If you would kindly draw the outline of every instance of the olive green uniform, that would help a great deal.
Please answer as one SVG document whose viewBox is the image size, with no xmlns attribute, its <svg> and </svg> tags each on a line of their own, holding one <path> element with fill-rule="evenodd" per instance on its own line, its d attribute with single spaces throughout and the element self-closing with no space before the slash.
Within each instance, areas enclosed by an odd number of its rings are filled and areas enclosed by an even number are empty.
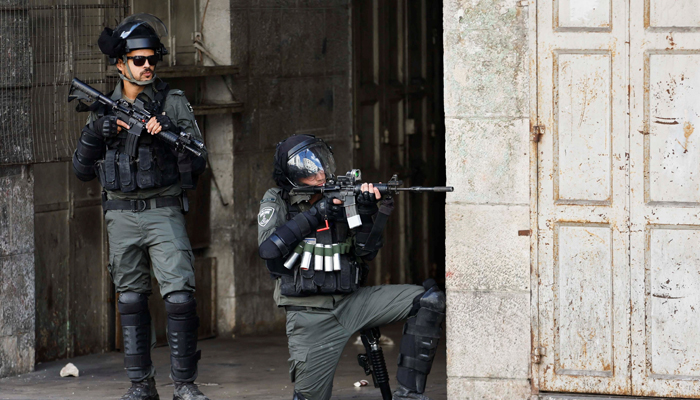
<svg viewBox="0 0 700 400">
<path fill-rule="evenodd" d="M 131 291 L 146 294 L 151 294 L 151 284 L 149 259 L 159 284 L 162 297 L 174 291 L 195 291 L 194 272 L 194 258 L 186 231 L 184 218 L 180 207 L 162 207 L 136 212 L 128 210 L 111 210 L 106 212 L 105 218 L 109 240 L 109 271 L 118 292 Z M 194 139 L 202 140 L 202 136 L 197 126 L 191 106 L 181 90 L 172 89 L 164 99 L 163 110 L 173 123 L 192 135 Z M 106 191 L 108 200 L 142 200 L 149 201 L 158 197 L 172 197 L 179 198 L 182 194 L 182 189 L 179 181 L 173 185 L 148 189 L 138 189 L 132 192 Z M 153 101 L 155 93 L 155 85 L 146 85 L 142 93 Z M 114 101 L 122 98 L 122 84 L 120 81 L 111 96 Z M 88 124 L 98 117 L 93 112 L 88 119 Z"/>
<path fill-rule="evenodd" d="M 276 279 L 274 297 L 278 306 L 308 307 L 306 310 L 287 311 L 286 331 L 290 354 L 289 362 L 291 379 L 295 384 L 295 390 L 310 400 L 329 399 L 332 391 L 333 377 L 342 351 L 349 338 L 360 330 L 381 326 L 402 320 L 408 317 L 415 298 L 425 292 L 423 287 L 415 285 L 386 285 L 371 287 L 363 287 L 351 294 L 318 295 L 305 297 L 290 297 L 281 295 L 280 279 Z M 259 245 L 273 234 L 275 229 L 285 224 L 287 220 L 288 207 L 281 195 L 281 189 L 273 188 L 266 192 L 261 202 L 258 218 L 258 241 Z M 309 195 L 290 196 L 290 204 L 298 204 L 301 212 L 310 209 Z"/>
</svg>

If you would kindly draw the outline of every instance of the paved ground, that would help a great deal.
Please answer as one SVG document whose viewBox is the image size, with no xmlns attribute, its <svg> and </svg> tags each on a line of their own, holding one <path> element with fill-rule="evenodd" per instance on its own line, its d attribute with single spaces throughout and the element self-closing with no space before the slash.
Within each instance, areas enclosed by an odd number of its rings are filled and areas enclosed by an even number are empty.
<svg viewBox="0 0 700 400">
<path fill-rule="evenodd" d="M 273 335 L 253 336 L 230 339 L 217 339 L 201 341 L 200 346 L 203 354 L 198 381 L 201 388 L 212 400 L 231 399 L 291 399 L 292 389 L 288 374 L 286 338 L 283 333 Z M 37 365 L 35 372 L 14 377 L 0 379 L 0 399 L 118 399 L 129 386 L 123 367 L 122 354 L 114 352 L 105 354 L 93 355 Z M 346 347 L 335 377 L 333 399 L 381 399 L 379 392 L 371 383 L 368 387 L 354 388 L 353 383 L 366 377 L 356 361 L 356 355 L 363 350 L 362 346 L 356 346 L 351 341 Z M 425 392 L 435 400 L 446 400 L 445 348 L 443 339 Z M 168 377 L 169 365 L 168 347 L 155 348 L 152 357 L 159 374 L 156 379 L 161 399 L 166 400 L 171 399 L 173 386 Z M 395 374 L 401 325 L 392 325 L 381 331 L 395 342 L 394 346 L 383 346 L 391 379 L 391 384 L 396 385 Z M 59 371 L 69 360 L 79 368 L 81 376 L 77 378 L 60 378 Z"/>
</svg>

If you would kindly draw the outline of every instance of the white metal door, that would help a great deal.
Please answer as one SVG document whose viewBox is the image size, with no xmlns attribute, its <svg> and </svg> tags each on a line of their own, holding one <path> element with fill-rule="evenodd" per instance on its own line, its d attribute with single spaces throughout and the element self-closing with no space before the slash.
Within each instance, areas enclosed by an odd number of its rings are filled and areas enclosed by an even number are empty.
<svg viewBox="0 0 700 400">
<path fill-rule="evenodd" d="M 700 8 L 697 0 L 648 0 L 632 2 L 630 13 L 631 153 L 631 204 L 632 332 L 632 385 L 634 394 L 648 396 L 700 398 L 700 139 L 695 131 L 700 125 Z"/>
<path fill-rule="evenodd" d="M 626 42 L 628 34 L 628 2 L 624 0 L 546 0 L 537 2 L 538 82 L 538 118 L 545 131 L 539 145 L 538 200 L 539 346 L 544 347 L 539 370 L 539 389 L 545 391 L 621 394 L 630 393 L 630 303 L 628 190 L 628 55 Z"/>
</svg>

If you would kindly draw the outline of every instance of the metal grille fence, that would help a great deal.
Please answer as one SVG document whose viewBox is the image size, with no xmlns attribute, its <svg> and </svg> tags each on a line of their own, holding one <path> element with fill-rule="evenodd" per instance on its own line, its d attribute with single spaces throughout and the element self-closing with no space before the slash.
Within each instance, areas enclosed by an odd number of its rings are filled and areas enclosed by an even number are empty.
<svg viewBox="0 0 700 400">
<path fill-rule="evenodd" d="M 72 78 L 77 77 L 105 92 L 111 91 L 116 83 L 116 78 L 107 78 L 107 60 L 97 45 L 97 39 L 104 26 L 114 27 L 128 12 L 128 0 L 0 0 L 0 164 L 18 164 L 69 160 L 87 114 L 75 112 L 74 103 L 67 104 L 68 87 Z"/>
</svg>

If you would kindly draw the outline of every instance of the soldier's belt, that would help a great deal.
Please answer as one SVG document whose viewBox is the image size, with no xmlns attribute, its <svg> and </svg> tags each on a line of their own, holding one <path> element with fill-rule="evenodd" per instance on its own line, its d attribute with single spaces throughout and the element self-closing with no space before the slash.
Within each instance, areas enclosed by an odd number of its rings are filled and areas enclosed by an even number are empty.
<svg viewBox="0 0 700 400">
<path fill-rule="evenodd" d="M 151 209 L 167 207 L 182 207 L 181 201 L 179 197 L 159 197 L 155 198 L 138 200 L 107 200 L 102 203 L 104 213 L 110 210 L 124 210 L 134 212 L 142 212 Z"/>
</svg>

